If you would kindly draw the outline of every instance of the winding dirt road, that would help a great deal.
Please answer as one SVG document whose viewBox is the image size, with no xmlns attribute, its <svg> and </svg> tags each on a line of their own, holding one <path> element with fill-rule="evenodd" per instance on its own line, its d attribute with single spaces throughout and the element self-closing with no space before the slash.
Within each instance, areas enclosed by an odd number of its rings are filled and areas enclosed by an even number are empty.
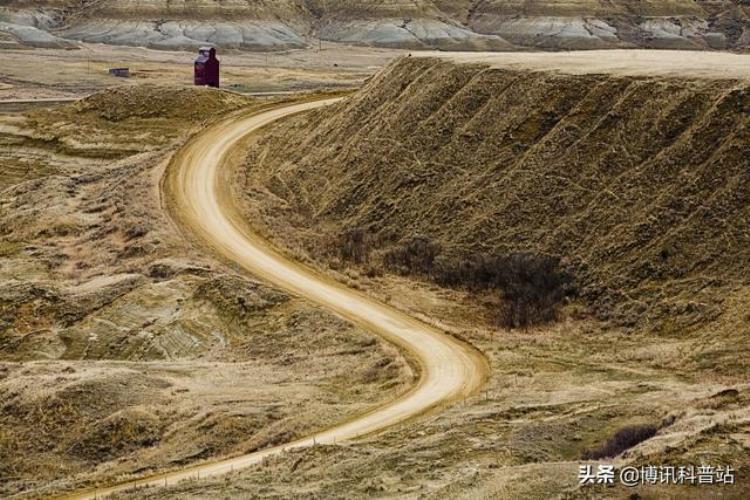
<svg viewBox="0 0 750 500">
<path fill-rule="evenodd" d="M 392 402 L 311 436 L 280 446 L 233 458 L 97 490 L 84 492 L 67 497 L 81 499 L 99 497 L 137 487 L 170 485 L 189 478 L 216 476 L 257 464 L 265 458 L 290 449 L 325 444 L 340 443 L 385 429 L 422 414 L 435 407 L 457 401 L 478 391 L 488 373 L 487 361 L 478 351 L 442 332 L 331 280 L 279 254 L 245 226 L 229 195 L 228 168 L 223 168 L 231 151 L 243 138 L 278 119 L 335 103 L 339 99 L 327 99 L 275 108 L 254 115 L 231 119 L 210 128 L 188 144 L 174 159 L 162 184 L 172 212 L 182 225 L 203 244 L 209 246 L 223 257 L 266 281 L 318 304 L 348 320 L 364 327 L 403 349 L 419 366 L 419 380 L 415 387 Z"/>
</svg>

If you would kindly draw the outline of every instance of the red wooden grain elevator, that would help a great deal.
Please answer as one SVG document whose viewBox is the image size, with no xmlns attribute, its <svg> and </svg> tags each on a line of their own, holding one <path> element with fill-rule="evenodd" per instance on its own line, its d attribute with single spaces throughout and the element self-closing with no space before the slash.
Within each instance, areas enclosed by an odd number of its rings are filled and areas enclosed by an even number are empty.
<svg viewBox="0 0 750 500">
<path fill-rule="evenodd" d="M 220 87 L 220 62 L 216 56 L 216 49 L 212 47 L 203 47 L 199 49 L 199 55 L 195 62 L 194 82 L 196 86 L 208 86 L 218 88 Z"/>
</svg>

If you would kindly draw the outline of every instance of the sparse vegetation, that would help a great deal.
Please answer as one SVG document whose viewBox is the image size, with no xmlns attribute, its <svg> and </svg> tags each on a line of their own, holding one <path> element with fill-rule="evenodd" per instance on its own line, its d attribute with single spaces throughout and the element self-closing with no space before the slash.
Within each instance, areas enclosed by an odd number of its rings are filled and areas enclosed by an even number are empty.
<svg viewBox="0 0 750 500">
<path fill-rule="evenodd" d="M 155 120 L 176 119 L 190 122 L 207 120 L 216 115 L 250 104 L 252 101 L 239 95 L 207 88 L 185 87 L 175 87 L 152 85 L 140 85 L 136 87 L 117 87 L 93 94 L 73 105 L 78 113 L 90 114 L 111 123 L 123 122 L 129 119 L 150 119 Z"/>
<path fill-rule="evenodd" d="M 247 219 L 275 237 L 278 245 L 296 251 L 387 299 L 388 303 L 466 338 L 486 353 L 494 370 L 485 394 L 423 426 L 390 434 L 373 454 L 368 444 L 343 461 L 340 452 L 323 467 L 298 468 L 292 491 L 303 491 L 314 480 L 326 494 L 347 490 L 386 496 L 414 493 L 429 498 L 550 498 L 565 490 L 578 497 L 576 469 L 581 458 L 618 456 L 636 467 L 646 463 L 703 463 L 709 456 L 725 463 L 747 463 L 746 423 L 730 431 L 714 423 L 748 417 L 747 390 L 725 391 L 746 378 L 749 245 L 732 245 L 717 251 L 711 239 L 748 242 L 745 168 L 747 83 L 727 80 L 534 73 L 411 59 L 395 64 L 373 79 L 357 96 L 336 108 L 271 126 L 253 142 L 246 168 L 238 171 L 246 190 Z M 529 316 L 545 320 L 564 313 L 566 320 L 527 331 L 498 331 L 496 321 L 520 326 Z M 262 491 L 263 474 L 237 479 L 215 492 Z M 519 299 L 519 308 L 500 311 L 500 296 Z M 188 494 L 212 488 L 208 480 L 192 490 L 175 488 L 170 495 Z M 363 267 L 390 272 L 368 280 Z M 472 459 L 472 475 L 450 474 L 464 466 Z M 654 489 L 650 497 L 675 495 L 671 488 Z M 339 252 L 335 245 L 347 240 L 356 251 Z M 356 238 L 338 237 L 357 227 Z M 394 483 L 376 480 L 384 476 L 401 478 Z M 336 469 L 336 485 L 329 481 L 331 467 Z M 706 450 L 706 436 L 717 440 Z M 622 453 L 641 443 L 637 453 Z"/>
<path fill-rule="evenodd" d="M 247 173 L 248 204 L 276 203 L 281 210 L 260 209 L 253 219 L 264 219 L 275 235 L 317 256 L 332 236 L 360 227 L 347 244 L 351 263 L 365 262 L 404 274 L 418 274 L 462 286 L 498 287 L 514 306 L 507 310 L 502 323 L 518 325 L 550 320 L 568 279 L 555 269 L 554 259 L 563 258 L 565 275 L 573 277 L 582 303 L 601 319 L 631 328 L 646 327 L 658 330 L 660 321 L 669 319 L 679 330 L 717 319 L 723 299 L 737 283 L 750 284 L 750 236 L 746 229 L 748 198 L 746 116 L 750 95 L 744 81 L 700 79 L 657 79 L 601 74 L 575 75 L 517 71 L 423 58 L 404 58 L 371 80 L 358 97 L 333 109 L 298 117 L 272 127 L 250 150 Z M 707 241 L 734 241 L 728 252 L 718 252 Z M 269 190 L 284 204 L 257 195 Z M 531 291 L 526 282 L 547 290 Z"/>
<path fill-rule="evenodd" d="M 295 497 L 551 498 L 561 493 L 578 497 L 576 470 L 580 457 L 617 455 L 636 467 L 641 459 L 664 464 L 733 464 L 739 471 L 734 489 L 691 488 L 685 496 L 727 493 L 748 496 L 750 397 L 746 384 L 750 342 L 747 218 L 747 85 L 742 82 L 535 73 L 415 61 L 390 67 L 345 105 L 275 125 L 252 139 L 251 172 L 239 172 L 248 195 L 248 219 L 308 264 L 317 256 L 349 284 L 477 346 L 493 367 L 482 393 L 356 443 L 291 451 L 240 473 L 122 494 L 124 498 Z M 157 89 L 135 87 L 81 104 L 2 120 L 0 163 L 5 162 L 0 211 L 0 496 L 50 494 L 80 484 L 113 484 L 128 476 L 279 444 L 364 411 L 404 390 L 414 375 L 396 351 L 365 332 L 298 299 L 248 279 L 190 246 L 164 217 L 155 188 L 160 160 L 204 116 L 197 108 L 170 110 Z M 564 306 L 565 321 L 528 331 L 500 330 L 496 325 L 520 326 L 553 320 L 571 293 L 583 299 Z M 138 77 L 172 79 L 176 62 L 155 63 L 146 69 Z M 60 88 L 72 88 L 74 54 L 59 58 Z M 232 78 L 256 72 L 257 81 L 280 78 L 243 63 Z M 656 498 L 684 493 L 673 488 L 651 491 L 637 493 Z M 8 78 L 20 83 L 28 64 Z M 626 496 L 632 492 L 608 487 L 611 496 Z M 659 422 L 656 440 L 649 425 L 635 422 Z M 668 319 L 651 331 L 651 318 Z M 333 50 L 321 51 L 329 67 Z"/>
<path fill-rule="evenodd" d="M 615 432 L 613 436 L 600 446 L 585 451 L 582 455 L 582 459 L 587 460 L 596 460 L 604 458 L 612 458 L 644 441 L 653 437 L 657 432 L 656 426 L 649 424 L 628 425 Z"/>
<path fill-rule="evenodd" d="M 462 258 L 451 258 L 443 255 L 441 245 L 426 236 L 415 236 L 385 251 L 382 256 L 382 265 L 389 270 L 402 274 L 428 277 L 445 286 L 462 287 L 474 290 L 495 290 L 500 293 L 502 300 L 501 310 L 496 315 L 502 325 L 508 328 L 518 328 L 551 322 L 557 318 L 559 309 L 565 298 L 574 292 L 572 275 L 561 269 L 559 258 L 530 252 L 499 255 L 472 254 Z M 377 238 L 360 228 L 343 232 L 335 243 L 343 260 L 357 264 L 372 263 L 372 256 Z"/>
<path fill-rule="evenodd" d="M 435 268 L 435 261 L 441 253 L 442 249 L 440 244 L 425 236 L 416 236 L 408 239 L 404 243 L 388 250 L 385 254 L 383 259 L 385 265 L 391 269 L 405 274 L 408 273 L 413 274 L 432 275 Z"/>
<path fill-rule="evenodd" d="M 185 240 L 167 218 L 155 187 L 162 159 L 199 124 L 258 101 L 207 89 L 134 86 L 108 90 L 77 103 L 0 117 L 0 164 L 9 159 L 11 168 L 0 170 L 0 495 L 4 497 L 51 485 L 64 488 L 79 481 L 106 482 L 118 476 L 143 473 L 284 441 L 361 410 L 363 405 L 389 398 L 410 380 L 404 357 L 373 336 L 312 305 L 230 271 Z M 324 357 L 336 358 L 335 364 L 312 361 Z M 351 380 L 377 380 L 370 385 L 352 384 Z M 34 163 L 45 168 L 19 168 Z"/>
<path fill-rule="evenodd" d="M 338 253 L 343 260 L 359 264 L 363 264 L 368 261 L 371 249 L 371 244 L 369 234 L 363 229 L 359 228 L 355 228 L 343 232 L 333 244 L 333 252 Z"/>
<path fill-rule="evenodd" d="M 557 318 L 558 310 L 566 296 L 572 293 L 572 277 L 560 268 L 560 259 L 555 257 L 530 253 L 515 253 L 507 255 L 473 255 L 467 259 L 439 261 L 432 274 L 439 283 L 454 286 L 465 286 L 476 289 L 493 289 L 500 292 L 503 300 L 502 309 L 499 316 L 502 325 L 509 328 L 523 327 L 551 322 Z"/>
</svg>

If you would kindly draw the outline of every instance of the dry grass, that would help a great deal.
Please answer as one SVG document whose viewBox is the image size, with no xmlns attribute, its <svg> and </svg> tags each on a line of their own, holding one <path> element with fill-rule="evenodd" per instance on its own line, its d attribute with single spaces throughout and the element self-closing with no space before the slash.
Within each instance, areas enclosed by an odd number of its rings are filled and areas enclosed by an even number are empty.
<svg viewBox="0 0 750 500">
<path fill-rule="evenodd" d="M 414 58 L 395 63 L 375 77 L 361 93 L 334 109 L 290 120 L 273 128 L 252 146 L 246 169 L 238 180 L 245 183 L 247 209 L 287 246 L 340 266 L 325 250 L 342 235 L 360 235 L 344 244 L 353 261 L 377 268 L 390 263 L 398 270 L 416 267 L 419 275 L 443 261 L 460 270 L 467 262 L 528 253 L 561 261 L 561 272 L 573 277 L 581 295 L 599 317 L 630 327 L 654 327 L 667 318 L 679 329 L 718 318 L 722 301 L 735 287 L 749 284 L 750 244 L 743 222 L 747 217 L 747 130 L 744 112 L 750 95 L 745 82 L 532 73 Z M 711 241 L 732 241 L 729 252 L 717 252 Z M 470 270 L 484 270 L 485 265 L 469 265 Z"/>
<path fill-rule="evenodd" d="M 584 451 L 581 458 L 585 460 L 600 460 L 606 458 L 612 458 L 652 437 L 656 434 L 657 430 L 656 426 L 645 424 L 626 426 L 618 430 L 600 446 L 590 449 Z"/>
<path fill-rule="evenodd" d="M 727 462 L 739 468 L 738 489 L 722 492 L 747 496 L 749 394 L 746 370 L 749 297 L 742 241 L 730 214 L 743 203 L 743 178 L 732 159 L 744 157 L 746 128 L 734 126 L 733 106 L 743 106 L 745 94 L 728 92 L 711 115 L 704 102 L 725 84 L 575 78 L 429 66 L 390 68 L 388 78 L 404 83 L 423 73 L 420 85 L 383 85 L 382 77 L 337 114 L 287 121 L 253 149 L 255 172 L 238 172 L 254 191 L 244 201 L 249 217 L 294 253 L 368 292 L 473 344 L 487 354 L 494 371 L 482 395 L 359 443 L 293 452 L 239 474 L 122 496 L 136 498 L 418 496 L 428 498 L 542 498 L 596 494 L 576 488 L 579 456 L 635 422 L 671 421 L 671 425 L 617 457 L 618 464 Z M 82 124 L 110 136 L 79 137 L 72 123 L 79 114 L 69 109 L 34 127 L 3 133 L 18 158 L 32 151 L 52 170 L 24 183 L 12 178 L 0 196 L 0 278 L 0 401 L 0 484 L 3 494 L 40 487 L 56 489 L 183 464 L 275 443 L 366 408 L 411 381 L 409 368 L 393 349 L 309 305 L 248 280 L 190 249 L 163 216 L 155 188 L 159 159 L 183 137 L 159 143 L 163 123 L 132 117 L 114 122 L 83 112 Z M 592 268 L 576 277 L 588 288 L 582 295 L 617 319 L 662 317 L 660 324 L 625 330 L 593 320 L 583 300 L 563 305 L 556 323 L 514 332 L 499 328 L 491 312 L 499 306 L 496 293 L 439 287 L 418 272 L 442 255 L 510 255 L 522 241 L 556 248 L 540 255 L 581 251 Z M 681 170 L 698 154 L 707 156 L 704 174 L 679 178 L 677 193 L 659 191 L 671 178 L 637 177 L 636 160 L 650 157 L 652 173 L 668 174 L 671 156 Z M 699 197 L 704 208 L 690 217 L 714 216 L 719 224 L 676 225 L 670 217 Z M 353 264 L 322 246 L 354 226 L 365 232 L 350 239 Z M 554 157 L 567 150 L 573 166 L 601 166 L 562 180 Z M 153 136 L 128 151 L 128 126 L 153 127 Z M 708 491 L 640 488 L 638 494 L 694 496 Z M 670 113 L 635 105 L 646 96 L 675 104 Z M 642 201 L 659 198 L 661 205 L 683 201 L 655 219 Z M 613 236 L 608 245 L 588 247 L 602 235 L 581 230 L 584 221 Z M 630 190 L 615 186 L 599 189 L 612 168 Z M 271 153 L 286 140 L 295 143 L 282 163 Z M 527 171 L 549 161 L 545 185 Z M 663 146 L 683 126 L 682 149 Z M 590 207 L 578 218 L 560 219 L 578 204 Z M 341 114 L 363 130 L 339 130 Z M 660 282 L 641 280 L 654 264 Z M 718 253 L 706 241 L 733 241 Z M 570 97 L 586 90 L 590 96 L 577 104 Z M 698 132 L 715 128 L 725 134 L 702 137 Z M 385 274 L 387 258 L 400 274 Z M 521 162 L 514 171 L 500 171 L 515 160 Z M 688 262 L 691 275 L 675 276 Z M 621 157 L 600 144 L 614 144 Z M 306 163 L 302 150 L 320 163 Z M 517 103 L 516 113 L 499 113 Z M 641 303 L 658 304 L 644 313 Z M 607 294 L 627 289 L 628 297 Z M 118 162 L 106 157 L 117 148 Z"/>
<path fill-rule="evenodd" d="M 396 350 L 320 309 L 240 275 L 202 254 L 187 243 L 162 210 L 157 186 L 163 158 L 204 123 L 241 107 L 251 108 L 262 103 L 233 95 L 204 90 L 146 86 L 110 90 L 73 105 L 3 117 L 2 156 L 18 163 L 35 161 L 47 167 L 20 175 L 12 168 L 0 174 L 0 254 L 0 449 L 0 495 L 56 490 L 177 467 L 233 453 L 242 453 L 297 437 L 367 409 L 401 391 L 413 379 L 411 369 Z"/>
<path fill-rule="evenodd" d="M 747 430 L 748 413 L 745 356 L 748 294 L 745 246 L 731 246 L 733 257 L 711 250 L 712 235 L 737 242 L 748 235 L 738 224 L 747 208 L 739 188 L 745 175 L 739 155 L 748 145 L 744 125 L 738 124 L 748 95 L 742 83 L 531 74 L 419 61 L 393 65 L 335 113 L 302 117 L 277 125 L 251 143 L 247 169 L 238 170 L 238 199 L 245 191 L 244 207 L 249 219 L 282 247 L 403 310 L 473 343 L 487 355 L 494 372 L 483 395 L 417 424 L 404 427 L 355 446 L 308 451 L 220 481 L 205 481 L 151 494 L 152 499 L 206 494 L 283 497 L 305 492 L 338 499 L 350 495 L 480 498 L 578 496 L 590 494 L 577 488 L 577 466 L 582 455 L 619 436 L 604 452 L 619 464 L 720 462 L 745 465 L 750 445 L 741 437 Z M 492 311 L 500 306 L 496 296 L 485 291 L 437 286 L 429 272 L 443 259 L 470 254 L 499 255 L 530 251 L 563 257 L 561 269 L 573 273 L 581 295 L 559 309 L 558 323 L 519 331 L 499 329 Z M 642 422 L 669 422 L 657 435 L 624 450 L 652 432 L 626 439 L 617 431 Z M 275 473 L 285 475 L 284 483 L 268 482 Z M 600 323 L 591 313 L 616 321 Z M 719 222 L 707 228 L 702 216 Z M 721 165 L 722 178 L 711 177 Z M 747 493 L 744 485 L 731 493 Z"/>
</svg>

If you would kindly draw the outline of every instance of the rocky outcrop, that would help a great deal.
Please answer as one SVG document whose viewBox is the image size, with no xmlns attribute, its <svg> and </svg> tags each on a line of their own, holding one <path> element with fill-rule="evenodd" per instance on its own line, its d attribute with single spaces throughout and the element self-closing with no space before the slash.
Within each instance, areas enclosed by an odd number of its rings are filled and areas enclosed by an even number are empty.
<svg viewBox="0 0 750 500">
<path fill-rule="evenodd" d="M 0 32 L 7 35 L 18 44 L 25 46 L 43 48 L 67 48 L 76 46 L 73 42 L 57 37 L 42 29 L 32 26 L 4 22 L 0 22 Z"/>
<path fill-rule="evenodd" d="M 423 18 L 414 20 L 406 19 L 365 20 L 347 21 L 330 21 L 321 25 L 317 33 L 320 38 L 349 44 L 412 49 L 471 50 L 509 50 L 514 47 L 500 36 L 478 34 L 465 27 L 440 20 Z"/>
<path fill-rule="evenodd" d="M 47 0 L 30 2 L 11 1 L 0 13 L 0 19 L 15 24 L 14 35 L 23 43 L 38 46 L 53 46 L 60 37 L 91 42 L 153 47 L 160 49 L 184 49 L 211 43 L 226 48 L 262 51 L 302 48 L 319 39 L 350 44 L 394 48 L 456 50 L 503 50 L 530 48 L 554 50 L 632 47 L 695 49 L 743 49 L 750 46 L 750 7 L 746 3 L 728 0 L 667 0 L 647 2 L 632 0 L 567 0 L 562 2 L 506 0 L 394 0 L 374 3 L 362 0 L 234 0 L 230 1 L 100 0 Z M 49 36 L 42 35 L 39 30 L 51 32 Z"/>
<path fill-rule="evenodd" d="M 673 49 L 718 49 L 747 47 L 747 34 L 749 30 L 748 8 L 729 1 L 699 2 L 683 0 L 644 3 L 627 0 L 607 2 L 580 0 L 561 2 L 526 2 L 493 0 L 486 2 L 475 2 L 475 8 L 467 13 L 467 25 L 477 32 L 499 35 L 516 44 L 543 48 L 582 49 L 606 47 L 643 47 Z"/>
<path fill-rule="evenodd" d="M 303 38 L 286 25 L 275 21 L 217 21 L 183 20 L 168 21 L 160 20 L 145 20 L 89 19 L 63 31 L 66 37 L 88 42 L 136 46 L 144 46 L 157 49 L 170 50 L 190 49 L 209 44 L 225 48 L 257 51 L 282 50 L 307 47 Z"/>
<path fill-rule="evenodd" d="M 67 48 L 74 47 L 75 43 L 57 36 L 49 31 L 56 23 L 51 16 L 43 11 L 32 11 L 28 10 L 10 11 L 0 9 L 0 34 L 9 41 L 15 42 L 15 44 L 28 47 L 49 48 Z"/>
</svg>

